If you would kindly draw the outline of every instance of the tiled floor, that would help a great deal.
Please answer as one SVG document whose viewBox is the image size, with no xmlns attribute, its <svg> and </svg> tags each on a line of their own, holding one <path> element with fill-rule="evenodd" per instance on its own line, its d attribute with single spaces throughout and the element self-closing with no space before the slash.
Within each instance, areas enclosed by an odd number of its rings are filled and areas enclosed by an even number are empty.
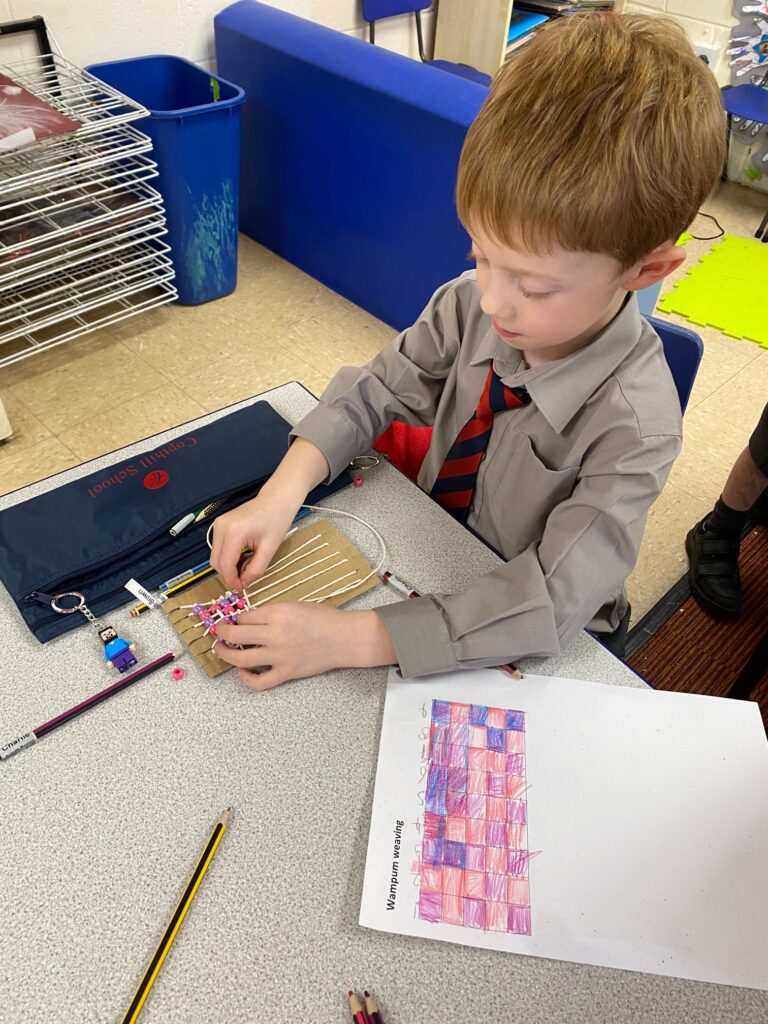
<svg viewBox="0 0 768 1024">
<path fill-rule="evenodd" d="M 241 237 L 238 289 L 231 296 L 199 307 L 167 306 L 0 369 L 0 393 L 15 432 L 11 439 L 0 445 L 0 494 L 182 422 L 290 380 L 298 380 L 318 395 L 340 364 L 362 364 L 394 336 L 391 328 L 248 239 Z M 628 583 L 636 620 L 686 571 L 683 540 L 688 527 L 712 505 L 768 398 L 768 351 L 749 341 L 736 341 L 711 328 L 695 328 L 705 340 L 705 354 L 685 419 L 685 444 L 665 490 L 651 512 L 639 562 Z M 764 211 L 767 197 L 736 185 L 726 185 L 705 206 L 731 234 L 751 236 Z M 707 252 L 713 242 L 693 241 L 688 246 L 691 261 Z M 698 235 L 714 234 L 711 222 L 699 217 L 691 230 Z"/>
</svg>

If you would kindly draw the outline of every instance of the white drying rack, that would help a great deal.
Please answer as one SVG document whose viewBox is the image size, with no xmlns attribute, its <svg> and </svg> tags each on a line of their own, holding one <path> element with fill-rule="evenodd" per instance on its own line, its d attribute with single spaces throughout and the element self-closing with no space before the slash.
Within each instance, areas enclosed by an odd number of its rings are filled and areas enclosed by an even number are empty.
<svg viewBox="0 0 768 1024">
<path fill-rule="evenodd" d="M 76 131 L 45 138 L 18 149 L 0 152 L 0 368 L 100 327 L 115 323 L 177 298 L 168 246 L 161 238 L 167 231 L 162 197 L 148 182 L 157 176 L 157 166 L 151 158 L 152 141 L 129 122 L 148 116 L 147 109 L 54 53 L 0 66 L 0 72 L 81 125 Z"/>
</svg>

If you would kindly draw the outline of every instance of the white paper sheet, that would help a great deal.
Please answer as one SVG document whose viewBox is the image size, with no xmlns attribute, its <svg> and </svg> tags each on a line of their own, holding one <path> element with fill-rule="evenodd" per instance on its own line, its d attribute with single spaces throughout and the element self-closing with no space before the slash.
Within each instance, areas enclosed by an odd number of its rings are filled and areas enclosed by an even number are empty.
<svg viewBox="0 0 768 1024">
<path fill-rule="evenodd" d="M 517 681 L 494 669 L 431 677 L 425 681 L 402 681 L 392 669 L 387 690 L 365 876 L 360 924 L 371 928 L 532 955 L 768 990 L 768 744 L 756 703 L 533 676 Z M 482 706 L 524 713 L 495 732 L 481 725 L 462 731 L 461 716 L 482 720 Z M 476 753 L 484 743 L 522 752 L 491 780 L 481 774 L 502 764 Z M 491 812 L 509 826 L 507 850 L 481 850 L 486 838 L 499 845 L 499 825 L 489 826 Z M 438 719 L 455 704 L 458 726 L 432 727 L 431 754 L 429 737 L 435 699 Z M 500 795 L 462 798 L 460 790 L 490 788 Z M 468 744 L 464 776 L 461 743 Z M 439 764 L 453 759 L 454 773 Z M 509 855 L 509 840 L 520 853 Z"/>
</svg>

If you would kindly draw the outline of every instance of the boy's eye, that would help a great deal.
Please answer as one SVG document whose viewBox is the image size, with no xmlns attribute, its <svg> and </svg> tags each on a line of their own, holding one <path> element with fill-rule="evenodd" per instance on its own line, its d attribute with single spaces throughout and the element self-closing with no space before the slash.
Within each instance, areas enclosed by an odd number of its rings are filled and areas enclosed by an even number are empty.
<svg viewBox="0 0 768 1024">
<path fill-rule="evenodd" d="M 522 295 L 526 298 L 538 300 L 539 299 L 543 299 L 549 296 L 554 293 L 540 292 L 527 292 L 522 288 L 521 291 Z"/>
</svg>

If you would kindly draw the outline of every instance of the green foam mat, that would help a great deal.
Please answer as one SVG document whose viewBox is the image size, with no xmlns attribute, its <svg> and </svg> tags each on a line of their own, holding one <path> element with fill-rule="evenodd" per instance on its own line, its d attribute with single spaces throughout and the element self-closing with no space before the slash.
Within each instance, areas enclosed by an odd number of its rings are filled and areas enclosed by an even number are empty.
<svg viewBox="0 0 768 1024">
<path fill-rule="evenodd" d="M 726 235 L 710 251 L 688 270 L 687 275 L 676 282 L 672 289 L 661 296 L 656 309 L 682 316 L 696 324 L 717 328 L 727 335 L 751 340 L 768 349 L 768 304 L 765 300 L 765 290 L 768 279 L 768 246 L 756 240 Z"/>
</svg>

